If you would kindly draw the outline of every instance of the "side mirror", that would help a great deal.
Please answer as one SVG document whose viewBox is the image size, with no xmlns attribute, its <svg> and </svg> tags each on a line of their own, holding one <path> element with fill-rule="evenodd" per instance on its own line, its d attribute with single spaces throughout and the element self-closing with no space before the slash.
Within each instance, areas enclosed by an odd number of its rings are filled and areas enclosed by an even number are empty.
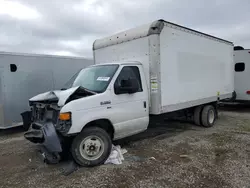
<svg viewBox="0 0 250 188">
<path fill-rule="evenodd" d="M 132 94 L 138 91 L 139 89 L 139 87 L 138 80 L 134 79 L 128 79 L 126 80 L 121 80 L 121 85 L 116 87 L 115 86 L 115 90 L 116 94 L 126 94 L 124 93 Z"/>
</svg>

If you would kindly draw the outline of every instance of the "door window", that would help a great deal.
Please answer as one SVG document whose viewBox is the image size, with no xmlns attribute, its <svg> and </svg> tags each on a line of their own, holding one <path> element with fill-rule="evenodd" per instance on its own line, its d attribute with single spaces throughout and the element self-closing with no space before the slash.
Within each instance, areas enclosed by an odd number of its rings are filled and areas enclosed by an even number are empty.
<svg viewBox="0 0 250 188">
<path fill-rule="evenodd" d="M 123 80 L 131 80 L 136 81 L 139 86 L 138 90 L 135 92 L 141 92 L 143 91 L 141 81 L 139 70 L 140 69 L 136 66 L 126 66 L 125 68 L 124 66 L 120 73 L 115 82 L 115 87 L 120 87 Z"/>
</svg>

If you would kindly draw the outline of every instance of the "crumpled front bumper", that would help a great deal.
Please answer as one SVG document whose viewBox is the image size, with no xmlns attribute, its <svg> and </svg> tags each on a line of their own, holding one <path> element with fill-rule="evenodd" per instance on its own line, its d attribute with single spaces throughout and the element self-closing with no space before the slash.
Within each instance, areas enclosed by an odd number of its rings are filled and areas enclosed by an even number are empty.
<svg viewBox="0 0 250 188">
<path fill-rule="evenodd" d="M 44 152 L 46 152 L 48 157 L 48 154 L 56 154 L 56 155 L 61 152 L 62 152 L 62 147 L 59 136 L 56 131 L 54 124 L 51 122 L 46 122 L 46 123 L 39 124 L 41 123 L 32 123 L 31 126 L 30 130 L 25 133 L 24 136 L 25 138 L 31 142 L 41 144 L 44 148 L 45 149 Z"/>
</svg>

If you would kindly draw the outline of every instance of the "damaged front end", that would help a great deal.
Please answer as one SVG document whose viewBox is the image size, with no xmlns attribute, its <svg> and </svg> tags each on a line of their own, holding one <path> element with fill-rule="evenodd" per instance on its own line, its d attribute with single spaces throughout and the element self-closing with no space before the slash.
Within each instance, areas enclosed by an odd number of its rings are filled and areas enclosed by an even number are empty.
<svg viewBox="0 0 250 188">
<path fill-rule="evenodd" d="M 67 133 L 71 126 L 71 119 L 67 120 L 60 120 L 59 117 L 60 111 L 63 106 L 73 100 L 89 96 L 95 94 L 88 91 L 81 87 L 71 88 L 67 90 L 61 91 L 57 91 L 49 92 L 42 94 L 36 96 L 30 99 L 29 103 L 31 107 L 31 112 L 26 112 L 22 113 L 24 124 L 30 124 L 30 129 L 23 135 L 26 139 L 33 143 L 40 144 L 42 147 L 42 155 L 44 159 L 47 163 L 58 163 L 61 158 L 61 154 L 66 148 L 63 147 L 68 145 L 64 143 L 68 140 L 67 138 Z"/>
<path fill-rule="evenodd" d="M 50 163 L 56 163 L 60 161 L 60 157 L 59 153 L 63 152 L 62 151 L 61 141 L 59 135 L 56 130 L 55 126 L 57 123 L 58 115 L 60 111 L 60 107 L 59 109 L 56 104 L 50 104 L 34 103 L 32 107 L 31 108 L 31 124 L 30 128 L 24 135 L 25 138 L 31 142 L 35 143 L 42 144 L 43 147 L 41 147 L 42 153 L 43 158 L 44 156 L 44 160 Z"/>
</svg>

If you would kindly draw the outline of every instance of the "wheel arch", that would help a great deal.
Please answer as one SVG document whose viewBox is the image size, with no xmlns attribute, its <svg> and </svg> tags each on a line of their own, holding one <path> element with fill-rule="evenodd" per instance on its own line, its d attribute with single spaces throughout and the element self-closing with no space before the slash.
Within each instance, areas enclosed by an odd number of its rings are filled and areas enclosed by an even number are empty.
<svg viewBox="0 0 250 188">
<path fill-rule="evenodd" d="M 113 125 L 109 119 L 106 119 L 104 118 L 102 119 L 93 120 L 89 122 L 83 127 L 81 131 L 85 131 L 83 130 L 90 127 L 98 127 L 104 129 L 110 136 L 113 141 L 114 135 L 115 130 Z"/>
</svg>

